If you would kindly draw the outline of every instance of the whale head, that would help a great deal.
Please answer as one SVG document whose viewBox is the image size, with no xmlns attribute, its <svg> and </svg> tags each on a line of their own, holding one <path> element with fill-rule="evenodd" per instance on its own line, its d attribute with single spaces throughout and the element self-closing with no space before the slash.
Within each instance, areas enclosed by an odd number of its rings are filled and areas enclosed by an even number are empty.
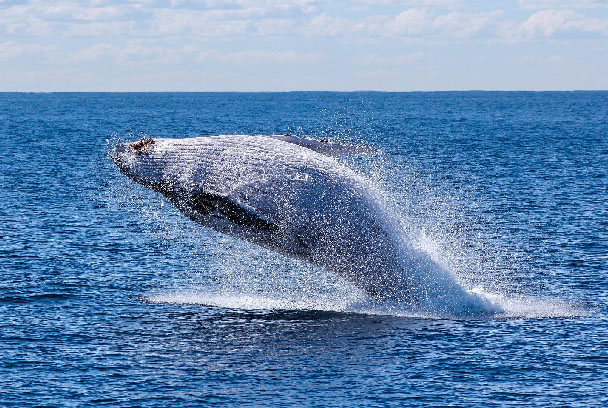
<svg viewBox="0 0 608 408">
<path fill-rule="evenodd" d="M 158 142 L 151 138 L 148 138 L 129 143 L 117 143 L 111 151 L 110 156 L 113 161 L 123 174 L 140 184 L 157 191 L 161 190 L 165 180 L 163 179 L 165 166 L 158 160 Z"/>
<path fill-rule="evenodd" d="M 111 151 L 110 156 L 121 172 L 134 181 L 162 194 L 170 198 L 182 192 L 192 191 L 195 187 L 193 185 L 193 172 L 200 171 L 206 167 L 198 166 L 192 161 L 192 146 L 182 143 L 177 139 L 155 138 L 147 138 L 132 142 L 117 143 Z M 205 144 L 195 147 L 199 158 L 205 157 Z"/>
<path fill-rule="evenodd" d="M 277 247 L 279 239 L 294 248 L 291 242 L 298 237 L 281 235 L 281 228 L 276 222 L 278 214 L 266 204 L 271 200 L 264 188 L 267 179 L 259 173 L 261 154 L 255 149 L 250 149 L 244 141 L 249 137 L 242 137 L 202 137 L 186 139 L 154 138 L 143 139 L 133 142 L 117 143 L 109 155 L 121 172 L 134 181 L 165 196 L 185 215 L 197 222 L 216 230 L 264 245 Z M 302 248 L 296 248 L 295 252 L 299 254 Z"/>
</svg>

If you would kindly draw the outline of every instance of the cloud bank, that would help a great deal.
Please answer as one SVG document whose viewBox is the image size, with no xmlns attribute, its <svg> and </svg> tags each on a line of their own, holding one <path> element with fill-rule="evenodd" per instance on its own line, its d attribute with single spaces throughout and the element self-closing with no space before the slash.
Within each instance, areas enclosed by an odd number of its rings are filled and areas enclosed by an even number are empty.
<svg viewBox="0 0 608 408">
<path fill-rule="evenodd" d="M 262 76 L 261 65 L 273 66 L 277 70 L 296 65 L 309 67 L 293 69 L 293 77 L 307 71 L 300 85 L 296 82 L 272 87 L 298 89 L 303 86 L 324 87 L 323 75 L 332 76 L 335 69 L 346 70 L 352 80 L 339 86 L 344 89 L 357 88 L 355 78 L 370 77 L 360 70 L 372 61 L 382 65 L 374 71 L 391 78 L 405 77 L 413 79 L 394 85 L 397 90 L 420 79 L 423 72 L 429 72 L 426 88 L 447 61 L 464 72 L 477 59 L 487 65 L 490 58 L 510 58 L 503 65 L 526 60 L 530 66 L 545 67 L 548 56 L 562 56 L 561 60 L 593 66 L 593 77 L 581 81 L 581 87 L 589 86 L 606 87 L 605 63 L 592 55 L 606 50 L 608 31 L 608 2 L 600 0 L 583 0 L 575 3 L 558 0 L 496 1 L 474 7 L 466 2 L 457 0 L 365 0 L 349 1 L 293 0 L 107 0 L 15 1 L 0 1 L 0 58 L 12 81 L 19 80 L 18 71 L 34 60 L 46 65 L 52 72 L 79 69 L 102 85 L 104 81 L 92 66 L 103 64 L 105 70 L 135 74 L 139 64 L 158 66 L 157 74 L 204 71 L 217 78 L 239 66 L 242 74 L 250 68 L 253 76 Z M 13 86 L 5 81 L 0 84 L 4 89 L 30 86 L 23 80 Z M 482 71 L 478 83 L 483 84 L 492 71 Z M 376 78 L 383 88 L 390 87 L 389 79 Z M 106 87 L 117 86 L 115 82 L 105 79 Z M 466 85 L 475 87 L 472 78 L 467 78 Z M 389 66 L 394 66 L 401 71 L 389 71 Z M 501 88 L 500 81 L 496 80 L 494 87 Z M 580 52 L 583 46 L 593 51 Z M 461 88 L 455 80 L 452 88 Z"/>
</svg>

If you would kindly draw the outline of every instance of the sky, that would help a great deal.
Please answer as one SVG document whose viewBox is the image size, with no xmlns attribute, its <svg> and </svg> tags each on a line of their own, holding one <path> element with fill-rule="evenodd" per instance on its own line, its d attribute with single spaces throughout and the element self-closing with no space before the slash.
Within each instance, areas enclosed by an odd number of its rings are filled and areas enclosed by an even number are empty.
<svg viewBox="0 0 608 408">
<path fill-rule="evenodd" d="M 608 89 L 608 0 L 494 0 L 478 1 L 442 0 L 282 0 L 96 0 L 80 1 L 0 0 L 0 91 L 216 91 L 367 90 L 392 91 L 467 90 L 547 90 Z"/>
</svg>

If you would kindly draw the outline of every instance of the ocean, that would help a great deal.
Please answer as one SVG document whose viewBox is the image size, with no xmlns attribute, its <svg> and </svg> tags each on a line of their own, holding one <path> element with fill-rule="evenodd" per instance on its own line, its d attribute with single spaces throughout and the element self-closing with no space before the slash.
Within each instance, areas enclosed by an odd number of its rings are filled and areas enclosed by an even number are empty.
<svg viewBox="0 0 608 408">
<path fill-rule="evenodd" d="M 608 92 L 470 92 L 386 93 L 372 92 L 210 93 L 0 93 L 0 406 L 379 406 L 606 406 L 608 402 Z M 501 307 L 501 313 L 473 315 L 422 314 L 404 307 L 383 308 L 345 280 L 326 271 L 208 229 L 187 219 L 164 198 L 124 177 L 109 158 L 115 143 L 150 137 L 177 138 L 226 134 L 285 134 L 374 147 L 377 153 L 335 157 L 362 175 L 383 194 L 380 201 L 399 221 L 403 236 L 449 271 L 461 286 Z"/>
</svg>

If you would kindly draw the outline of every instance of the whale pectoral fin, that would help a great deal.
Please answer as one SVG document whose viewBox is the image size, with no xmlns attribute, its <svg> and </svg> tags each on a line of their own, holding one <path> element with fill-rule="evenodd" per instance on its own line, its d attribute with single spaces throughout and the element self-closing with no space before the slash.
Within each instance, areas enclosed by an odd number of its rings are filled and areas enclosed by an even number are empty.
<svg viewBox="0 0 608 408">
<path fill-rule="evenodd" d="M 278 226 L 250 207 L 237 201 L 230 197 L 222 195 L 205 192 L 200 192 L 191 195 L 191 204 L 193 209 L 202 215 L 206 215 L 217 211 L 224 217 L 231 222 L 237 225 L 244 226 L 270 232 L 275 232 L 279 230 Z"/>
<path fill-rule="evenodd" d="M 369 154 L 378 152 L 375 148 L 369 146 L 357 145 L 348 145 L 326 140 L 318 140 L 298 137 L 286 134 L 287 135 L 270 135 L 271 138 L 283 141 L 305 147 L 319 153 L 324 154 L 329 156 L 338 155 L 365 154 Z"/>
</svg>

